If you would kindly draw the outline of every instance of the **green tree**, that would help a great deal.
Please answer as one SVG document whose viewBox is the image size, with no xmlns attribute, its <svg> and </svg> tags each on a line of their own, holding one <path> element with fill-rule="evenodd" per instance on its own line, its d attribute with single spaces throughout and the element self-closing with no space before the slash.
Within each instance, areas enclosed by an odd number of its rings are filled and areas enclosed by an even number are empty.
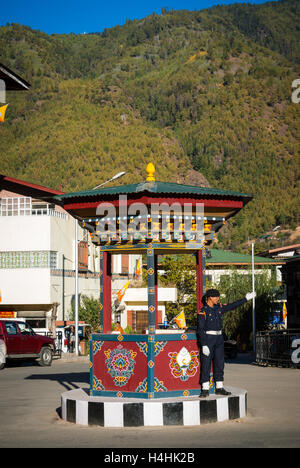
<svg viewBox="0 0 300 468">
<path fill-rule="evenodd" d="M 270 269 L 260 271 L 255 277 L 255 288 L 257 296 L 255 301 L 256 317 L 256 331 L 264 330 L 268 323 L 274 305 L 274 301 L 276 294 L 276 278 L 275 271 L 270 273 Z M 230 274 L 223 275 L 220 282 L 217 286 L 221 293 L 220 302 L 227 303 L 233 302 L 244 297 L 246 293 L 252 291 L 252 277 L 250 269 L 247 274 L 241 274 L 237 269 L 231 270 Z M 227 336 L 236 338 L 239 333 L 249 336 L 252 331 L 252 300 L 238 308 L 223 315 L 223 328 Z"/>
<path fill-rule="evenodd" d="M 85 295 L 81 295 L 78 308 L 78 320 L 83 321 L 86 323 L 91 325 L 92 331 L 98 331 L 100 324 L 100 300 L 92 297 L 89 297 Z M 73 300 L 72 307 L 70 317 L 71 320 L 75 320 L 75 306 Z"/>
<path fill-rule="evenodd" d="M 197 306 L 196 289 L 196 278 L 195 265 L 196 261 L 194 255 L 170 256 L 172 255 L 163 257 L 162 266 L 165 274 L 159 277 L 162 286 L 175 287 L 177 288 L 177 299 L 176 303 L 168 303 L 166 308 L 167 316 L 169 321 L 184 309 L 187 325 L 196 325 L 196 310 Z"/>
</svg>

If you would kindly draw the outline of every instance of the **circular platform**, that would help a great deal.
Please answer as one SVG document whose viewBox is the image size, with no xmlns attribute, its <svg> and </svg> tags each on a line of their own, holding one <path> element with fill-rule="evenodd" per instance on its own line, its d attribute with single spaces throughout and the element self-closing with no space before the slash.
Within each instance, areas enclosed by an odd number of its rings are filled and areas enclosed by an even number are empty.
<svg viewBox="0 0 300 468">
<path fill-rule="evenodd" d="M 152 400 L 148 400 L 136 398 L 114 398 L 89 396 L 89 389 L 78 389 L 64 392 L 61 396 L 62 420 L 83 425 L 96 425 L 104 427 L 126 427 L 149 426 L 169 426 L 174 425 L 195 426 L 203 424 L 243 418 L 247 413 L 247 392 L 241 389 L 225 386 L 233 394 L 229 396 L 219 396 L 211 395 L 204 400 L 194 396 L 188 397 L 156 398 Z"/>
</svg>

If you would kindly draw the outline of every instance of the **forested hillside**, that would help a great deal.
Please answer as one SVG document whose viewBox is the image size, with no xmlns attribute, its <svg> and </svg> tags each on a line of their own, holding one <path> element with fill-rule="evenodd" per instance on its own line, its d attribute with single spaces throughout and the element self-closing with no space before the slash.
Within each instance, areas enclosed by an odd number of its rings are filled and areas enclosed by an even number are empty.
<svg viewBox="0 0 300 468">
<path fill-rule="evenodd" d="M 98 33 L 82 35 L 49 35 L 18 24 L 9 24 L 0 28 L 0 61 L 30 82 L 32 86 L 27 93 L 7 93 L 7 118 L 0 128 L 1 173 L 38 183 L 68 191 L 93 187 L 121 170 L 127 171 L 120 184 L 144 180 L 146 164 L 151 160 L 157 167 L 157 179 L 237 190 L 254 194 L 254 200 L 219 233 L 220 246 L 236 248 L 248 239 L 262 234 L 278 224 L 293 228 L 299 220 L 300 106 L 291 102 L 292 81 L 300 77 L 300 0 L 287 0 L 259 5 L 240 5 L 222 6 L 200 11 L 171 11 L 164 9 L 161 13 Z"/>
</svg>

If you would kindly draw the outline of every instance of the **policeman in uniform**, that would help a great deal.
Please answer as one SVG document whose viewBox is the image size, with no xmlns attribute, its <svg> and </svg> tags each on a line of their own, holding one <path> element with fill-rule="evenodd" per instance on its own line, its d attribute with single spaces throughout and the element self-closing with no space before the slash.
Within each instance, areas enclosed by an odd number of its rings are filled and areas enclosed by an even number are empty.
<svg viewBox="0 0 300 468">
<path fill-rule="evenodd" d="M 247 293 L 245 298 L 226 305 L 222 305 L 218 304 L 220 295 L 219 291 L 215 289 L 211 289 L 206 292 L 205 296 L 206 302 L 197 315 L 197 333 L 201 349 L 200 355 L 201 361 L 201 378 L 200 376 L 201 390 L 200 397 L 204 398 L 209 396 L 209 386 L 211 363 L 213 361 L 214 380 L 216 385 L 216 389 L 215 393 L 218 395 L 230 395 L 230 392 L 226 391 L 223 386 L 224 376 L 224 341 L 222 331 L 222 317 L 223 313 L 233 310 L 256 296 L 256 293 Z"/>
</svg>

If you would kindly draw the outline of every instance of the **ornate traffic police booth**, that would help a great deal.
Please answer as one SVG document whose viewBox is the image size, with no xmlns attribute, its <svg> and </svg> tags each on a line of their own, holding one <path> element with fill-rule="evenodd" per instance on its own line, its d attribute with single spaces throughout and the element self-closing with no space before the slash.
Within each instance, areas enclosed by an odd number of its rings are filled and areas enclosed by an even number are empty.
<svg viewBox="0 0 300 468">
<path fill-rule="evenodd" d="M 91 233 L 92 241 L 100 248 L 100 333 L 92 333 L 90 345 L 90 396 L 153 399 L 175 396 L 186 397 L 199 394 L 199 379 L 200 373 L 199 350 L 195 333 L 158 329 L 158 308 L 157 261 L 158 255 L 171 254 L 194 254 L 196 258 L 197 309 L 201 309 L 201 302 L 205 287 L 205 250 L 212 241 L 215 233 L 252 198 L 251 195 L 224 190 L 156 181 L 154 175 L 155 169 L 151 162 L 147 167 L 147 179 L 141 183 L 66 194 L 58 197 L 67 211 L 82 220 Z M 147 259 L 148 325 L 145 334 L 132 335 L 111 333 L 111 255 L 123 253 L 143 253 Z M 215 391 L 212 380 L 210 392 Z"/>
</svg>

